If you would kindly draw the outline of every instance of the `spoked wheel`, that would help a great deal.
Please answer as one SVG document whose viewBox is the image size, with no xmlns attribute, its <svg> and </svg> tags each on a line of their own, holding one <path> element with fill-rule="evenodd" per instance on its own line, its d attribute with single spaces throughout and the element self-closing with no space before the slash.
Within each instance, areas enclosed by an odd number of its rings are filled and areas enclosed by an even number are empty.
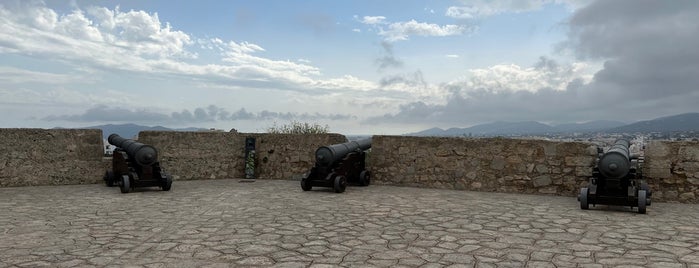
<svg viewBox="0 0 699 268">
<path fill-rule="evenodd" d="M 334 180 L 334 186 L 333 188 L 336 193 L 341 193 L 345 191 L 347 184 L 346 178 L 344 176 L 340 175 L 338 176 L 336 176 Z"/>
<path fill-rule="evenodd" d="M 588 188 L 581 188 L 580 193 L 578 197 L 580 204 L 581 209 L 585 210 L 589 209 L 588 196 Z"/>
<path fill-rule="evenodd" d="M 639 190 L 638 193 L 638 213 L 641 214 L 645 214 L 646 212 L 647 195 L 646 197 L 647 192 L 644 190 Z"/>
<path fill-rule="evenodd" d="M 162 184 L 161 187 L 163 191 L 169 191 L 171 189 L 172 183 L 172 177 L 168 174 L 165 175 L 166 178 Z"/>
<path fill-rule="evenodd" d="M 120 188 L 121 192 L 123 193 L 127 193 L 131 191 L 130 179 L 128 175 L 122 175 L 121 179 Z"/>
<path fill-rule="evenodd" d="M 111 187 L 115 186 L 115 176 L 113 172 L 108 170 L 109 171 L 106 171 L 104 176 L 103 178 L 105 181 L 106 186 Z"/>
<path fill-rule="evenodd" d="M 312 189 L 312 185 L 311 185 L 309 180 L 307 178 L 303 178 L 301 181 L 301 187 L 303 191 L 310 191 Z"/>
<path fill-rule="evenodd" d="M 370 172 L 366 170 L 364 170 L 360 173 L 359 178 L 359 182 L 360 186 L 368 186 L 370 183 Z"/>
</svg>

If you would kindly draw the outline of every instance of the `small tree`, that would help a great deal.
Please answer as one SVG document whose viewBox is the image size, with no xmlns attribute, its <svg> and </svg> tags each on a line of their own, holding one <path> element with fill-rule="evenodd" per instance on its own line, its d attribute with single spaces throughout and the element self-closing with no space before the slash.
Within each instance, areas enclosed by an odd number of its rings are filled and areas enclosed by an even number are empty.
<svg viewBox="0 0 699 268">
<path fill-rule="evenodd" d="M 301 122 L 295 121 L 291 121 L 289 124 L 279 125 L 275 122 L 272 127 L 267 128 L 267 133 L 278 134 L 323 134 L 329 132 L 329 126 L 327 125 L 322 126 L 322 125 L 315 123 Z"/>
</svg>

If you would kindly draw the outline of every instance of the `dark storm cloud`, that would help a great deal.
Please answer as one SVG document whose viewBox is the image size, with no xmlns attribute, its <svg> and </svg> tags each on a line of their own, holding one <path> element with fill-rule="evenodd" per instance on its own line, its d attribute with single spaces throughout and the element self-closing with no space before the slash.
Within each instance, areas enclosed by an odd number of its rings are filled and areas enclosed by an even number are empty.
<svg viewBox="0 0 699 268">
<path fill-rule="evenodd" d="M 339 120 L 357 119 L 354 116 L 341 114 L 299 113 L 286 112 L 286 113 L 268 111 L 266 110 L 256 113 L 249 112 L 244 108 L 232 113 L 214 105 L 203 108 L 196 108 L 193 112 L 185 109 L 180 112 L 171 113 L 170 115 L 162 113 L 152 112 L 144 110 L 130 110 L 122 108 L 113 108 L 105 106 L 99 106 L 88 109 L 83 114 L 75 115 L 55 115 L 42 118 L 42 120 L 49 121 L 93 122 L 120 122 L 155 123 L 190 123 L 224 121 L 249 120 Z"/>
<path fill-rule="evenodd" d="M 415 123 L 433 122 L 445 125 L 466 125 L 499 120 L 506 121 L 520 121 L 529 120 L 566 122 L 605 119 L 631 121 L 687 112 L 696 112 L 699 101 L 699 22 L 699 1 L 650 1 L 622 0 L 618 1 L 598 1 L 576 11 L 570 19 L 568 39 L 561 45 L 574 52 L 578 59 L 603 61 L 603 68 L 595 74 L 593 80 L 585 85 L 580 79 L 570 82 L 565 90 L 540 89 L 536 92 L 524 91 L 514 88 L 507 90 L 494 90 L 486 88 L 476 88 L 466 83 L 442 86 L 451 93 L 444 104 L 431 104 L 416 102 L 401 106 L 398 112 L 368 119 L 365 123 L 385 123 L 392 122 Z M 543 56 L 533 67 L 539 70 L 560 70 L 562 65 Z"/>
<path fill-rule="evenodd" d="M 378 67 L 379 71 L 384 70 L 388 68 L 398 68 L 402 67 L 404 63 L 399 59 L 395 57 L 393 50 L 393 45 L 386 41 L 382 41 L 381 45 L 383 49 L 382 56 L 376 59 L 375 62 Z"/>
<path fill-rule="evenodd" d="M 606 86 L 610 90 L 636 95 L 640 98 L 654 98 L 693 93 L 699 88 L 699 27 L 699 1 L 675 1 L 628 0 L 624 1 L 598 1 L 577 11 L 570 20 L 570 31 L 567 45 L 574 50 L 577 56 L 583 59 L 605 59 L 604 69 L 597 73 L 592 87 Z"/>
</svg>

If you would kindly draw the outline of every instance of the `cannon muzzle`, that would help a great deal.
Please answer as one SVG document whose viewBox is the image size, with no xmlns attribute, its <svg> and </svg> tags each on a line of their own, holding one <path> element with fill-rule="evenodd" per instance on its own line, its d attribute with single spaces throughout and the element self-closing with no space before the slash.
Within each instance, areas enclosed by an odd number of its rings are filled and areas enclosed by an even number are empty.
<svg viewBox="0 0 699 268">
<path fill-rule="evenodd" d="M 117 134 L 111 134 L 108 138 L 109 143 L 124 150 L 130 158 L 138 164 L 142 166 L 148 166 L 153 164 L 157 162 L 158 158 L 158 153 L 156 149 L 152 146 L 137 142 L 133 140 L 127 139 L 121 137 Z"/>
<path fill-rule="evenodd" d="M 319 147 L 316 151 L 316 163 L 321 166 L 328 166 L 335 162 L 339 161 L 351 152 L 368 150 L 371 146 L 372 141 L 371 137 L 363 140 L 352 141 L 345 143 Z"/>
<path fill-rule="evenodd" d="M 629 173 L 631 166 L 629 149 L 630 143 L 628 140 L 622 139 L 618 139 L 608 151 L 601 156 L 598 162 L 598 169 L 602 175 L 608 178 L 620 179 L 624 177 Z"/>
</svg>

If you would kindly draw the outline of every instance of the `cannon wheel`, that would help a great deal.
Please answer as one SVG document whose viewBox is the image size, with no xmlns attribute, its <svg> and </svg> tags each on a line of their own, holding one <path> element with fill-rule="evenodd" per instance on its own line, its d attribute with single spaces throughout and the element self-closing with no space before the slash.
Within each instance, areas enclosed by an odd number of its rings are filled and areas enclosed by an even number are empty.
<svg viewBox="0 0 699 268">
<path fill-rule="evenodd" d="M 585 210 L 589 209 L 588 196 L 588 188 L 581 188 L 579 198 L 578 196 L 579 200 L 581 209 Z"/>
<path fill-rule="evenodd" d="M 646 191 L 644 190 L 639 190 L 638 193 L 638 213 L 641 214 L 645 214 L 646 212 L 646 204 L 647 200 Z"/>
<path fill-rule="evenodd" d="M 312 185 L 310 183 L 307 178 L 303 178 L 300 183 L 301 183 L 301 187 L 303 191 L 310 191 L 312 189 Z"/>
<path fill-rule="evenodd" d="M 359 178 L 359 182 L 360 186 L 368 186 L 370 183 L 370 172 L 366 170 L 364 170 L 360 173 Z"/>
<path fill-rule="evenodd" d="M 126 193 L 130 192 L 131 188 L 130 183 L 130 179 L 128 175 L 122 175 L 121 179 L 120 188 L 120 189 L 122 193 Z"/>
<path fill-rule="evenodd" d="M 172 177 L 168 174 L 165 175 L 166 178 L 161 187 L 163 191 L 169 191 L 171 189 L 172 183 Z"/>
<path fill-rule="evenodd" d="M 115 186 L 115 176 L 113 172 L 114 171 L 107 170 L 103 178 L 105 181 L 106 186 L 111 187 Z"/>
<path fill-rule="evenodd" d="M 334 186 L 333 188 L 336 193 L 341 193 L 345 191 L 347 184 L 346 178 L 344 176 L 340 175 L 339 175 L 334 178 Z"/>
<path fill-rule="evenodd" d="M 642 189 L 640 190 L 645 190 L 646 192 L 647 199 L 646 206 L 651 206 L 652 193 L 650 189 L 650 188 L 647 183 L 643 183 L 640 188 Z"/>
</svg>

